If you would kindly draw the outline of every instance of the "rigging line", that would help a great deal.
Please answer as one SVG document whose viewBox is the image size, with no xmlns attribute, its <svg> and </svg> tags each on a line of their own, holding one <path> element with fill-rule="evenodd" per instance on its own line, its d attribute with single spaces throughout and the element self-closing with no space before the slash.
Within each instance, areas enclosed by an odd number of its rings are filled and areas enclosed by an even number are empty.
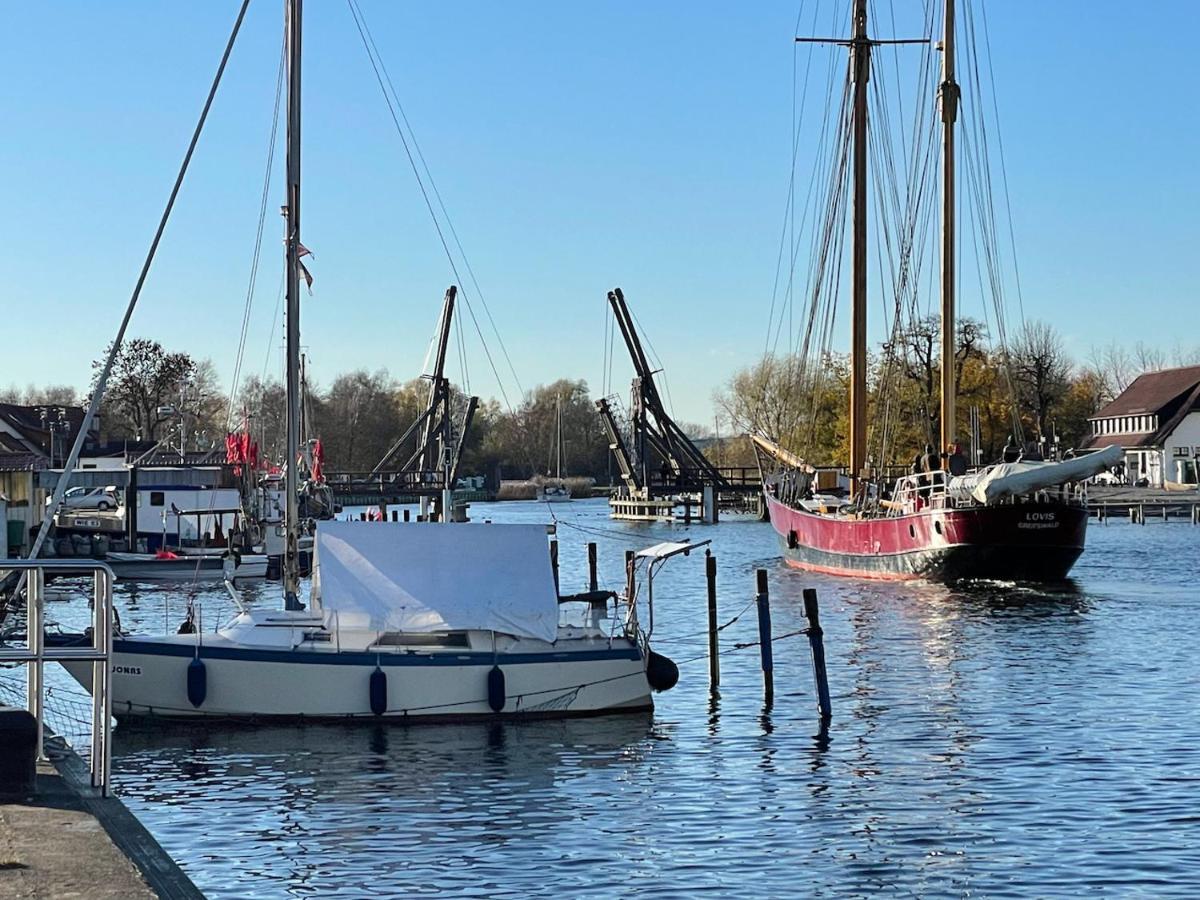
<svg viewBox="0 0 1200 900">
<path fill-rule="evenodd" d="M 1003 143 L 998 109 L 998 105 L 986 9 L 986 5 L 981 5 L 982 26 L 991 93 L 998 152 L 1000 160 L 1000 171 L 1004 192 L 1005 206 L 1008 222 L 1009 237 L 1013 261 L 1015 283 L 1021 319 L 1025 319 L 1021 281 L 1015 243 L 1015 234 Z M 972 33 L 974 28 L 972 15 Z"/>
<path fill-rule="evenodd" d="M 524 389 L 513 365 L 502 337 L 489 308 L 444 202 L 417 140 L 416 134 L 410 123 L 382 57 L 378 49 L 369 26 L 361 9 L 356 0 L 348 0 L 357 12 L 368 41 L 383 74 L 412 143 L 453 240 L 494 334 L 520 394 L 524 395 Z"/>
<path fill-rule="evenodd" d="M 462 281 L 449 246 L 418 168 L 412 151 L 388 92 L 380 70 L 356 11 L 354 0 L 347 0 L 359 34 L 387 106 L 397 133 L 401 140 L 405 153 L 418 184 L 427 209 L 431 217 L 440 242 L 456 281 L 461 285 Z M 487 344 L 472 305 L 463 291 L 463 297 L 473 324 L 480 339 L 485 354 L 505 404 L 512 413 L 513 408 Z"/>
<path fill-rule="evenodd" d="M 245 348 L 261 257 L 261 251 L 278 131 L 278 124 L 282 93 L 283 78 L 285 70 L 286 41 L 281 49 L 280 60 L 277 75 L 272 123 L 254 247 L 240 336 L 231 383 L 225 430 L 230 431 L 234 414 L 234 408 L 240 382 Z"/>
<path fill-rule="evenodd" d="M 266 383 L 272 353 L 275 348 L 274 343 L 285 286 L 286 268 L 280 277 L 280 282 L 277 294 L 277 300 L 272 321 L 264 364 L 260 381 Z"/>
<path fill-rule="evenodd" d="M 36 558 L 45 542 L 54 518 L 61 504 L 91 426 L 95 418 L 108 380 L 142 290 L 184 180 L 248 7 L 250 0 L 243 0 L 197 123 L 119 327 L 100 374 L 65 464 L 52 495 L 51 500 L 29 554 L 29 558 Z M 27 572 L 23 572 L 16 588 L 11 596 L 16 597 L 22 590 L 27 580 Z M 4 610 L 0 608 L 0 622 L 4 617 Z"/>
<path fill-rule="evenodd" d="M 774 274 L 768 318 L 766 340 L 764 347 L 764 356 L 768 353 L 771 342 L 771 335 L 785 245 L 788 232 L 788 221 L 794 207 L 795 172 L 799 141 L 797 115 L 797 57 L 799 50 L 797 42 L 793 43 L 791 113 L 791 123 L 790 127 L 792 144 L 789 178 L 788 197 L 784 213 L 784 221 L 781 230 Z M 793 31 L 798 33 L 803 13 L 804 3 L 801 1 Z M 811 50 L 807 57 L 811 66 Z"/>
</svg>

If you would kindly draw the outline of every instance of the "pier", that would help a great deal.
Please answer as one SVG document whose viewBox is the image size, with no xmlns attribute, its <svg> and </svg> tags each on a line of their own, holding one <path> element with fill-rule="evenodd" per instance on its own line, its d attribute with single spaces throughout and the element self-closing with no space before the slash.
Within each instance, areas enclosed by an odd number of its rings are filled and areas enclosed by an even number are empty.
<svg viewBox="0 0 1200 900">
<path fill-rule="evenodd" d="M 1186 491 L 1118 486 L 1090 486 L 1088 492 L 1088 508 L 1091 516 L 1102 523 L 1112 518 L 1126 520 L 1136 524 L 1144 524 L 1148 521 L 1168 521 L 1176 519 L 1200 525 L 1200 494 L 1196 491 Z"/>
</svg>

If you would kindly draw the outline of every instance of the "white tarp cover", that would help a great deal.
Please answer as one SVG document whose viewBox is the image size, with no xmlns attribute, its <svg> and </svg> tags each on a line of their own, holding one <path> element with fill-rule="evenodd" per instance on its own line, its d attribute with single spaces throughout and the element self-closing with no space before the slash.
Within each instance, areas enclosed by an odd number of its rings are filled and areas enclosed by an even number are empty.
<svg viewBox="0 0 1200 900">
<path fill-rule="evenodd" d="M 325 610 L 366 615 L 370 630 L 423 632 L 481 629 L 553 642 L 557 636 L 558 606 L 545 525 L 384 523 L 326 521 L 317 526 L 312 595 L 314 604 Z"/>
<path fill-rule="evenodd" d="M 1112 446 L 1100 451 L 1060 462 L 1028 462 L 1002 463 L 976 473 L 951 478 L 946 486 L 948 495 L 957 499 L 972 499 L 985 505 L 997 502 L 1007 497 L 1020 495 L 1070 482 L 1081 481 L 1105 470 L 1123 459 L 1123 451 L 1118 447 Z"/>
</svg>

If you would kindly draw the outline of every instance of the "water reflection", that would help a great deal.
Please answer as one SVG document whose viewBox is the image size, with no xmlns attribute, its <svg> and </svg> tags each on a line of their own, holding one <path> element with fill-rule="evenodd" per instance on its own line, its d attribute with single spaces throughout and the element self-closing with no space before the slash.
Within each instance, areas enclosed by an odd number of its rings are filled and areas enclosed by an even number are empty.
<svg viewBox="0 0 1200 900">
<path fill-rule="evenodd" d="M 1184 527 L 1095 529 L 1074 583 L 1047 589 L 992 583 L 945 587 L 856 583 L 787 570 L 778 562 L 769 525 L 731 523 L 691 532 L 717 541 L 722 622 L 753 598 L 755 567 L 769 568 L 776 635 L 803 628 L 802 589 L 819 590 L 834 718 L 822 729 L 813 694 L 810 655 L 802 640 L 775 643 L 775 700 L 765 707 L 758 649 L 723 653 L 720 691 L 708 689 L 703 568 L 683 561 L 656 580 L 656 639 L 682 665 L 679 687 L 658 697 L 654 715 L 545 723 L 184 730 L 169 735 L 118 728 L 115 779 L 126 800 L 211 897 L 415 895 L 604 896 L 632 894 L 749 896 L 860 895 L 881 890 L 912 895 L 1052 895 L 1101 888 L 1119 895 L 1188 888 L 1200 878 L 1194 847 L 1194 773 L 1200 770 L 1200 708 L 1188 686 L 1200 683 L 1200 666 L 1186 639 L 1195 622 L 1190 574 L 1200 562 L 1195 533 Z M 601 583 L 619 588 L 625 548 L 689 536 L 687 528 L 609 524 L 602 502 L 554 511 L 603 530 L 572 543 L 569 528 L 560 530 L 564 584 L 586 580 L 585 541 L 599 540 Z M 181 615 L 185 596 L 120 586 L 123 615 L 161 628 L 163 600 Z M 471 510 L 474 517 L 546 522 L 546 508 L 530 503 Z M 752 612 L 721 633 L 722 651 L 758 640 Z M 1139 642 L 1128 640 L 1129 614 L 1137 609 Z M 201 600 L 216 607 L 222 592 L 205 588 Z M 1149 554 L 1172 560 L 1172 566 L 1146 567 Z M 262 602 L 278 600 L 268 585 Z"/>
</svg>

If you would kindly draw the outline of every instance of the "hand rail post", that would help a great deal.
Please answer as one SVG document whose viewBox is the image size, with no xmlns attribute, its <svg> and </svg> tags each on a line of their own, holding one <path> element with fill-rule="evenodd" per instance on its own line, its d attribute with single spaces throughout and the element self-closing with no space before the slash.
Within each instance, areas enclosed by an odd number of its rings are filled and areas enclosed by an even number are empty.
<svg viewBox="0 0 1200 900">
<path fill-rule="evenodd" d="M 44 759 L 44 709 L 43 680 L 44 676 L 43 655 L 44 649 L 43 620 L 44 570 L 37 568 L 27 583 L 27 648 L 32 656 L 27 672 L 27 707 L 36 719 L 36 756 L 38 760 Z"/>
</svg>

